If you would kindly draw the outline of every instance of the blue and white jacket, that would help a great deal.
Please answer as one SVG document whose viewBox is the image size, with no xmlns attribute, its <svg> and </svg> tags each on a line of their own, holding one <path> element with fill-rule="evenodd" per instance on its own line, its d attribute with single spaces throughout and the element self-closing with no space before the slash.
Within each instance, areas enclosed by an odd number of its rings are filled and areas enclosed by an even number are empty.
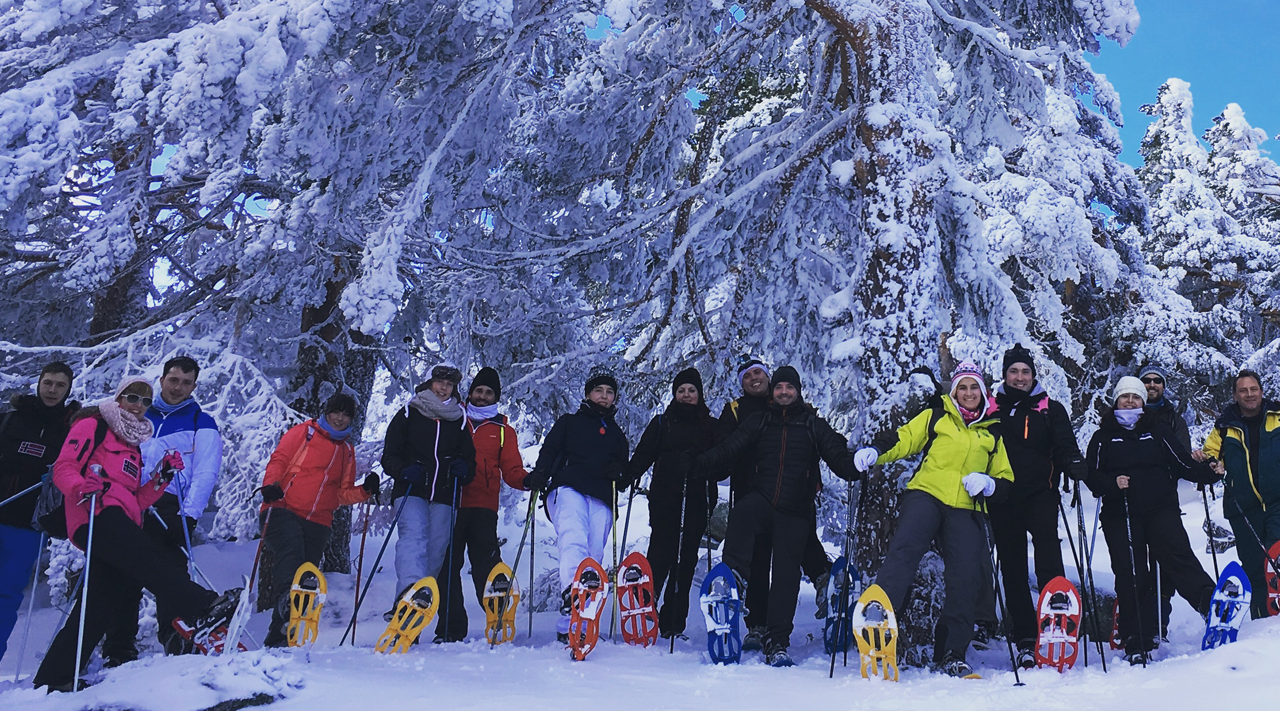
<svg viewBox="0 0 1280 711">
<path fill-rule="evenodd" d="M 222 463 L 223 445 L 215 419 L 203 412 L 193 397 L 171 409 L 166 415 L 154 403 L 145 414 L 155 427 L 155 434 L 141 445 L 144 467 L 143 482 L 149 480 L 161 459 L 170 451 L 178 451 L 182 456 L 184 468 L 168 486 L 167 492 L 179 497 L 181 514 L 194 519 L 200 518 L 217 483 Z"/>
</svg>

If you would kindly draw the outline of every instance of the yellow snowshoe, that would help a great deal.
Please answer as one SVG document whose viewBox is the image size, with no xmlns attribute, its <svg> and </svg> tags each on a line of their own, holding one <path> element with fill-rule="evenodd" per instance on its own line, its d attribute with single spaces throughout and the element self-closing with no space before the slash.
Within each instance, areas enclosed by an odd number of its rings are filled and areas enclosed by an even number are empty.
<svg viewBox="0 0 1280 711">
<path fill-rule="evenodd" d="M 427 577 L 418 581 L 402 595 L 384 632 L 380 637 L 376 646 L 377 651 L 383 653 L 393 652 L 404 653 L 415 643 L 419 636 L 436 614 L 439 607 L 439 589 L 434 577 Z"/>
<path fill-rule="evenodd" d="M 871 585 L 861 595 L 852 613 L 852 625 L 859 652 L 863 679 L 881 675 L 886 680 L 898 681 L 898 670 L 896 652 L 898 632 L 895 613 L 887 596 L 879 585 Z"/>
<path fill-rule="evenodd" d="M 287 628 L 287 642 L 289 647 L 298 647 L 315 642 L 318 636 L 318 626 L 321 612 L 327 596 L 327 582 L 319 569 L 311 563 L 305 563 L 297 569 L 289 594 L 290 616 Z"/>
<path fill-rule="evenodd" d="M 522 595 L 515 581 L 512 570 L 506 563 L 499 561 L 489 573 L 483 595 L 483 604 L 486 615 L 486 638 L 492 646 L 514 640 L 515 635 L 515 613 Z"/>
</svg>

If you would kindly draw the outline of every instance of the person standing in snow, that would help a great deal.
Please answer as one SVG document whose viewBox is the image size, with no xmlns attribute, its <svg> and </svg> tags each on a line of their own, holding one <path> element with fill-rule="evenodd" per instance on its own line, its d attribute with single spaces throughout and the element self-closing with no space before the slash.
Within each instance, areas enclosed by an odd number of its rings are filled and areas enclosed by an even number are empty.
<svg viewBox="0 0 1280 711">
<path fill-rule="evenodd" d="M 771 399 L 770 372 L 760 360 L 748 356 L 743 358 L 737 372 L 743 395 L 726 403 L 718 421 L 717 443 L 722 442 L 734 433 L 742 422 L 753 413 L 768 411 Z M 760 535 L 756 540 L 748 583 L 749 596 L 745 600 L 747 633 L 743 640 L 742 651 L 762 650 L 767 632 L 768 606 L 772 542 L 769 535 Z M 827 583 L 831 564 L 815 528 L 807 543 L 801 562 L 801 570 L 815 585 L 817 609 L 815 616 L 822 620 L 827 614 Z M 729 465 L 730 507 L 751 491 L 751 476 L 756 466 L 749 450 Z"/>
<path fill-rule="evenodd" d="M 1171 377 L 1167 370 L 1157 364 L 1148 364 L 1141 369 L 1138 376 L 1146 391 L 1145 411 L 1165 424 L 1187 451 L 1193 450 L 1188 426 L 1181 413 L 1181 409 L 1168 393 L 1167 388 Z M 1165 638 L 1172 609 L 1172 600 L 1174 593 L 1174 583 L 1172 577 L 1163 568 L 1158 565 L 1153 554 L 1147 550 L 1148 563 L 1158 576 L 1161 611 L 1161 638 Z"/>
<path fill-rule="evenodd" d="M 583 401 L 576 412 L 559 417 L 546 436 L 533 471 L 529 476 L 529 489 L 546 492 L 547 511 L 556 531 L 560 582 L 562 587 L 560 615 L 557 625 L 557 640 L 567 644 L 570 621 L 570 590 L 581 562 L 589 557 L 602 562 L 606 540 L 613 526 L 617 492 L 632 484 L 626 469 L 629 451 L 628 439 L 615 420 L 618 384 L 612 373 L 601 371 L 592 374 L 585 384 Z"/>
<path fill-rule="evenodd" d="M 859 471 L 924 452 L 920 465 L 900 497 L 897 524 L 884 561 L 875 578 L 896 611 L 903 610 L 920 561 L 936 539 L 944 562 L 945 599 L 935 632 L 934 665 L 953 677 L 967 677 L 974 673 L 965 656 L 974 631 L 975 615 L 990 567 L 982 559 L 989 556 L 989 544 L 982 515 L 986 500 L 996 505 L 1008 495 L 1015 478 L 998 428 L 998 407 L 988 395 L 981 371 L 973 363 L 961 362 L 952 373 L 950 393 L 936 395 L 930 406 L 895 431 L 879 434 L 871 445 L 860 448 L 853 457 Z"/>
<path fill-rule="evenodd" d="M 652 569 L 654 592 L 662 598 L 658 620 L 660 636 L 667 638 L 683 634 L 686 625 L 692 581 L 698 561 L 698 552 L 716 496 L 716 483 L 689 470 L 681 460 L 706 452 L 714 445 L 717 424 L 705 403 L 701 374 L 694 368 L 687 368 L 676 374 L 672 384 L 673 399 L 663 412 L 652 419 L 642 434 L 627 469 L 627 480 L 635 482 L 652 466 L 653 472 L 648 494 L 651 534 L 647 556 Z"/>
<path fill-rule="evenodd" d="M 1223 511 L 1234 533 L 1239 559 L 1253 587 L 1252 615 L 1255 619 L 1268 616 L 1265 577 L 1268 567 L 1277 564 L 1267 562 L 1266 554 L 1280 537 L 1280 402 L 1264 397 L 1259 373 L 1245 369 L 1236 376 L 1233 383 L 1234 402 L 1227 406 L 1216 421 L 1198 458 L 1220 458 L 1226 475 Z"/>
<path fill-rule="evenodd" d="M 150 591 L 160 604 L 191 623 L 198 633 L 208 631 L 228 622 L 239 600 L 240 589 L 229 590 L 220 596 L 191 581 L 182 562 L 165 552 L 163 544 L 142 530 L 142 512 L 160 498 L 172 477 L 184 467 L 180 454 L 173 453 L 164 457 L 146 485 L 142 483 L 142 456 L 139 446 L 153 435 L 153 424 L 144 416 L 154 390 L 144 378 L 125 377 L 112 397 L 80 412 L 53 467 L 53 484 L 63 493 L 66 522 L 71 542 L 83 551 L 87 547 L 91 516 L 90 505 L 94 503 L 94 540 L 87 591 L 84 631 L 84 657 L 76 659 L 81 601 L 78 597 L 62 629 L 57 633 L 34 678 L 33 686 L 69 691 L 107 629 L 112 612 L 120 608 L 121 596 L 138 584 Z"/>
<path fill-rule="evenodd" d="M 327 402 L 322 416 L 294 426 L 284 434 L 268 462 L 261 490 L 263 501 L 259 514 L 264 548 L 272 554 L 272 589 L 278 596 L 272 611 L 272 620 L 263 644 L 267 647 L 286 647 L 290 610 L 289 591 L 298 568 L 305 563 L 319 564 L 330 537 L 333 514 L 337 507 L 365 502 L 378 495 L 380 484 L 378 475 L 371 473 L 357 486 L 355 450 L 351 440 L 356 409 L 355 398 L 345 393 L 336 393 Z"/>
<path fill-rule="evenodd" d="M 816 525 L 815 497 L 821 486 L 820 458 L 842 479 L 856 479 L 848 454 L 846 438 L 833 430 L 803 398 L 800 376 L 794 367 L 782 365 L 772 376 L 772 401 L 768 410 L 747 416 L 733 434 L 711 450 L 697 457 L 693 466 L 718 478 L 722 470 L 747 452 L 754 463 L 749 490 L 731 509 L 724 549 L 723 561 L 733 570 L 742 591 L 749 595 L 748 579 L 756 556 L 756 541 L 763 535 L 771 540 L 772 569 L 765 646 L 766 661 L 773 667 L 794 665 L 788 653 L 800 581 L 801 562 Z"/>
<path fill-rule="evenodd" d="M 384 471 L 395 480 L 392 495 L 403 507 L 397 526 L 395 557 L 398 591 L 387 619 L 401 595 L 420 579 L 439 576 L 450 545 L 454 515 L 460 499 L 461 489 L 471 481 L 476 471 L 476 452 L 458 390 L 462 375 L 457 366 L 443 362 L 432 369 L 430 379 L 417 387 L 415 396 L 393 417 L 386 431 L 381 461 Z M 441 607 L 448 607 L 452 615 L 452 603 Z"/>
<path fill-rule="evenodd" d="M 185 355 L 165 361 L 160 382 L 160 395 L 147 410 L 146 416 L 154 426 L 155 434 L 142 445 L 144 484 L 148 473 L 170 452 L 180 452 L 185 465 L 154 505 L 144 513 L 143 529 L 158 538 L 185 566 L 198 521 L 217 483 L 221 468 L 223 445 L 216 422 L 200 406 L 192 396 L 200 370 L 198 363 Z M 103 643 L 103 655 L 109 668 L 137 659 L 136 641 L 142 589 L 136 586 L 124 600 Z M 174 631 L 172 611 L 157 608 L 157 637 L 167 654 L 190 653 L 195 648 Z"/>
<path fill-rule="evenodd" d="M 35 395 L 14 395 L 10 401 L 10 409 L 0 415 L 0 501 L 8 500 L 38 484 L 58 456 L 69 430 L 69 419 L 79 408 L 79 404 L 67 400 L 73 378 L 72 369 L 62 362 L 51 362 L 42 369 L 37 380 Z M 0 508 L 0 660 L 5 656 L 8 639 L 16 623 L 24 589 L 39 558 L 41 535 L 31 526 L 39 491 L 38 487 Z"/>
<path fill-rule="evenodd" d="M 1100 521 L 1110 554 L 1119 606 L 1119 629 L 1130 664 L 1145 664 L 1155 646 L 1154 637 L 1159 633 L 1155 584 L 1142 551 L 1149 549 L 1162 569 L 1168 571 L 1179 594 L 1203 616 L 1207 616 L 1215 584 L 1193 553 L 1181 519 L 1177 488 L 1179 477 L 1203 484 L 1219 481 L 1221 466 L 1197 461 L 1159 417 L 1144 409 L 1147 391 L 1139 379 L 1127 375 L 1119 380 L 1112 393 L 1114 410 L 1104 415 L 1087 451 L 1088 486 L 1103 502 Z"/>
<path fill-rule="evenodd" d="M 502 560 L 497 532 L 499 497 L 502 482 L 515 489 L 525 490 L 523 482 L 527 475 L 520 452 L 517 433 L 498 410 L 501 388 L 499 373 L 492 368 L 484 367 L 478 372 L 471 382 L 466 407 L 466 418 L 475 450 L 476 477 L 463 488 L 452 535 L 452 542 L 444 567 L 449 576 L 442 587 L 442 593 L 454 596 L 448 615 L 441 615 L 436 630 L 436 642 L 459 642 L 467 637 L 468 621 L 462 598 L 461 574 L 464 550 L 469 552 L 472 579 L 477 598 L 482 600 L 489 573 Z"/>
<path fill-rule="evenodd" d="M 1065 473 L 1077 481 L 1085 478 L 1087 470 L 1077 444 L 1068 413 L 1061 403 L 1051 399 L 1037 380 L 1034 361 L 1029 350 L 1016 343 L 1003 357 L 1004 381 L 996 389 L 999 423 L 992 426 L 1000 433 L 1014 477 L 1008 498 L 989 507 L 992 531 L 1001 567 L 1013 638 L 1018 648 L 1018 663 L 1025 668 L 1035 667 L 1034 648 L 1037 636 L 1037 615 L 1033 598 L 1026 586 L 1028 578 L 1027 538 L 1030 534 L 1034 550 L 1037 587 L 1042 588 L 1051 580 L 1065 574 L 1058 529 L 1060 498 L 1057 488 L 1060 474 Z"/>
</svg>

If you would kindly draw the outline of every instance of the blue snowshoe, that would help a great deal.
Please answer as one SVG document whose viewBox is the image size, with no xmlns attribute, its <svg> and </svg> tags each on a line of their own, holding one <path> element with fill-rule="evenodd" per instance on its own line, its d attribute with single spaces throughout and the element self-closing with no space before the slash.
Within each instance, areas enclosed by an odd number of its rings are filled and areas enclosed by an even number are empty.
<svg viewBox="0 0 1280 711">
<path fill-rule="evenodd" d="M 826 618 L 824 629 L 824 649 L 827 655 L 848 650 L 853 640 L 851 613 L 860 595 L 860 576 L 856 568 L 849 564 L 845 557 L 841 556 L 833 563 L 828 579 L 828 598 L 830 606 L 830 613 Z"/>
<path fill-rule="evenodd" d="M 1223 569 L 1212 597 L 1206 630 L 1202 643 L 1202 650 L 1208 650 L 1236 641 L 1239 629 L 1250 608 L 1251 598 L 1251 585 L 1247 576 L 1238 562 L 1232 561 Z"/>
<path fill-rule="evenodd" d="M 700 605 L 705 620 L 708 637 L 708 651 L 713 663 L 722 664 L 739 663 L 743 646 L 740 635 L 740 620 L 742 612 L 742 604 L 736 579 L 728 565 L 722 562 L 711 570 L 701 586 Z"/>
</svg>

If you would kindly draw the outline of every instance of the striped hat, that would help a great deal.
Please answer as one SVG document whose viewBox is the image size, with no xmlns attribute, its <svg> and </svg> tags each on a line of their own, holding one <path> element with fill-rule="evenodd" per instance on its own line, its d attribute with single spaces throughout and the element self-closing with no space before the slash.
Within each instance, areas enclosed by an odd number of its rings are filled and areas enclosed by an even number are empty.
<svg viewBox="0 0 1280 711">
<path fill-rule="evenodd" d="M 951 375 L 951 382 L 950 395 L 954 398 L 959 382 L 965 378 L 972 378 L 977 382 L 981 390 L 984 401 L 989 397 L 983 374 L 980 368 L 974 363 L 967 361 L 963 361 L 956 366 Z"/>
</svg>

